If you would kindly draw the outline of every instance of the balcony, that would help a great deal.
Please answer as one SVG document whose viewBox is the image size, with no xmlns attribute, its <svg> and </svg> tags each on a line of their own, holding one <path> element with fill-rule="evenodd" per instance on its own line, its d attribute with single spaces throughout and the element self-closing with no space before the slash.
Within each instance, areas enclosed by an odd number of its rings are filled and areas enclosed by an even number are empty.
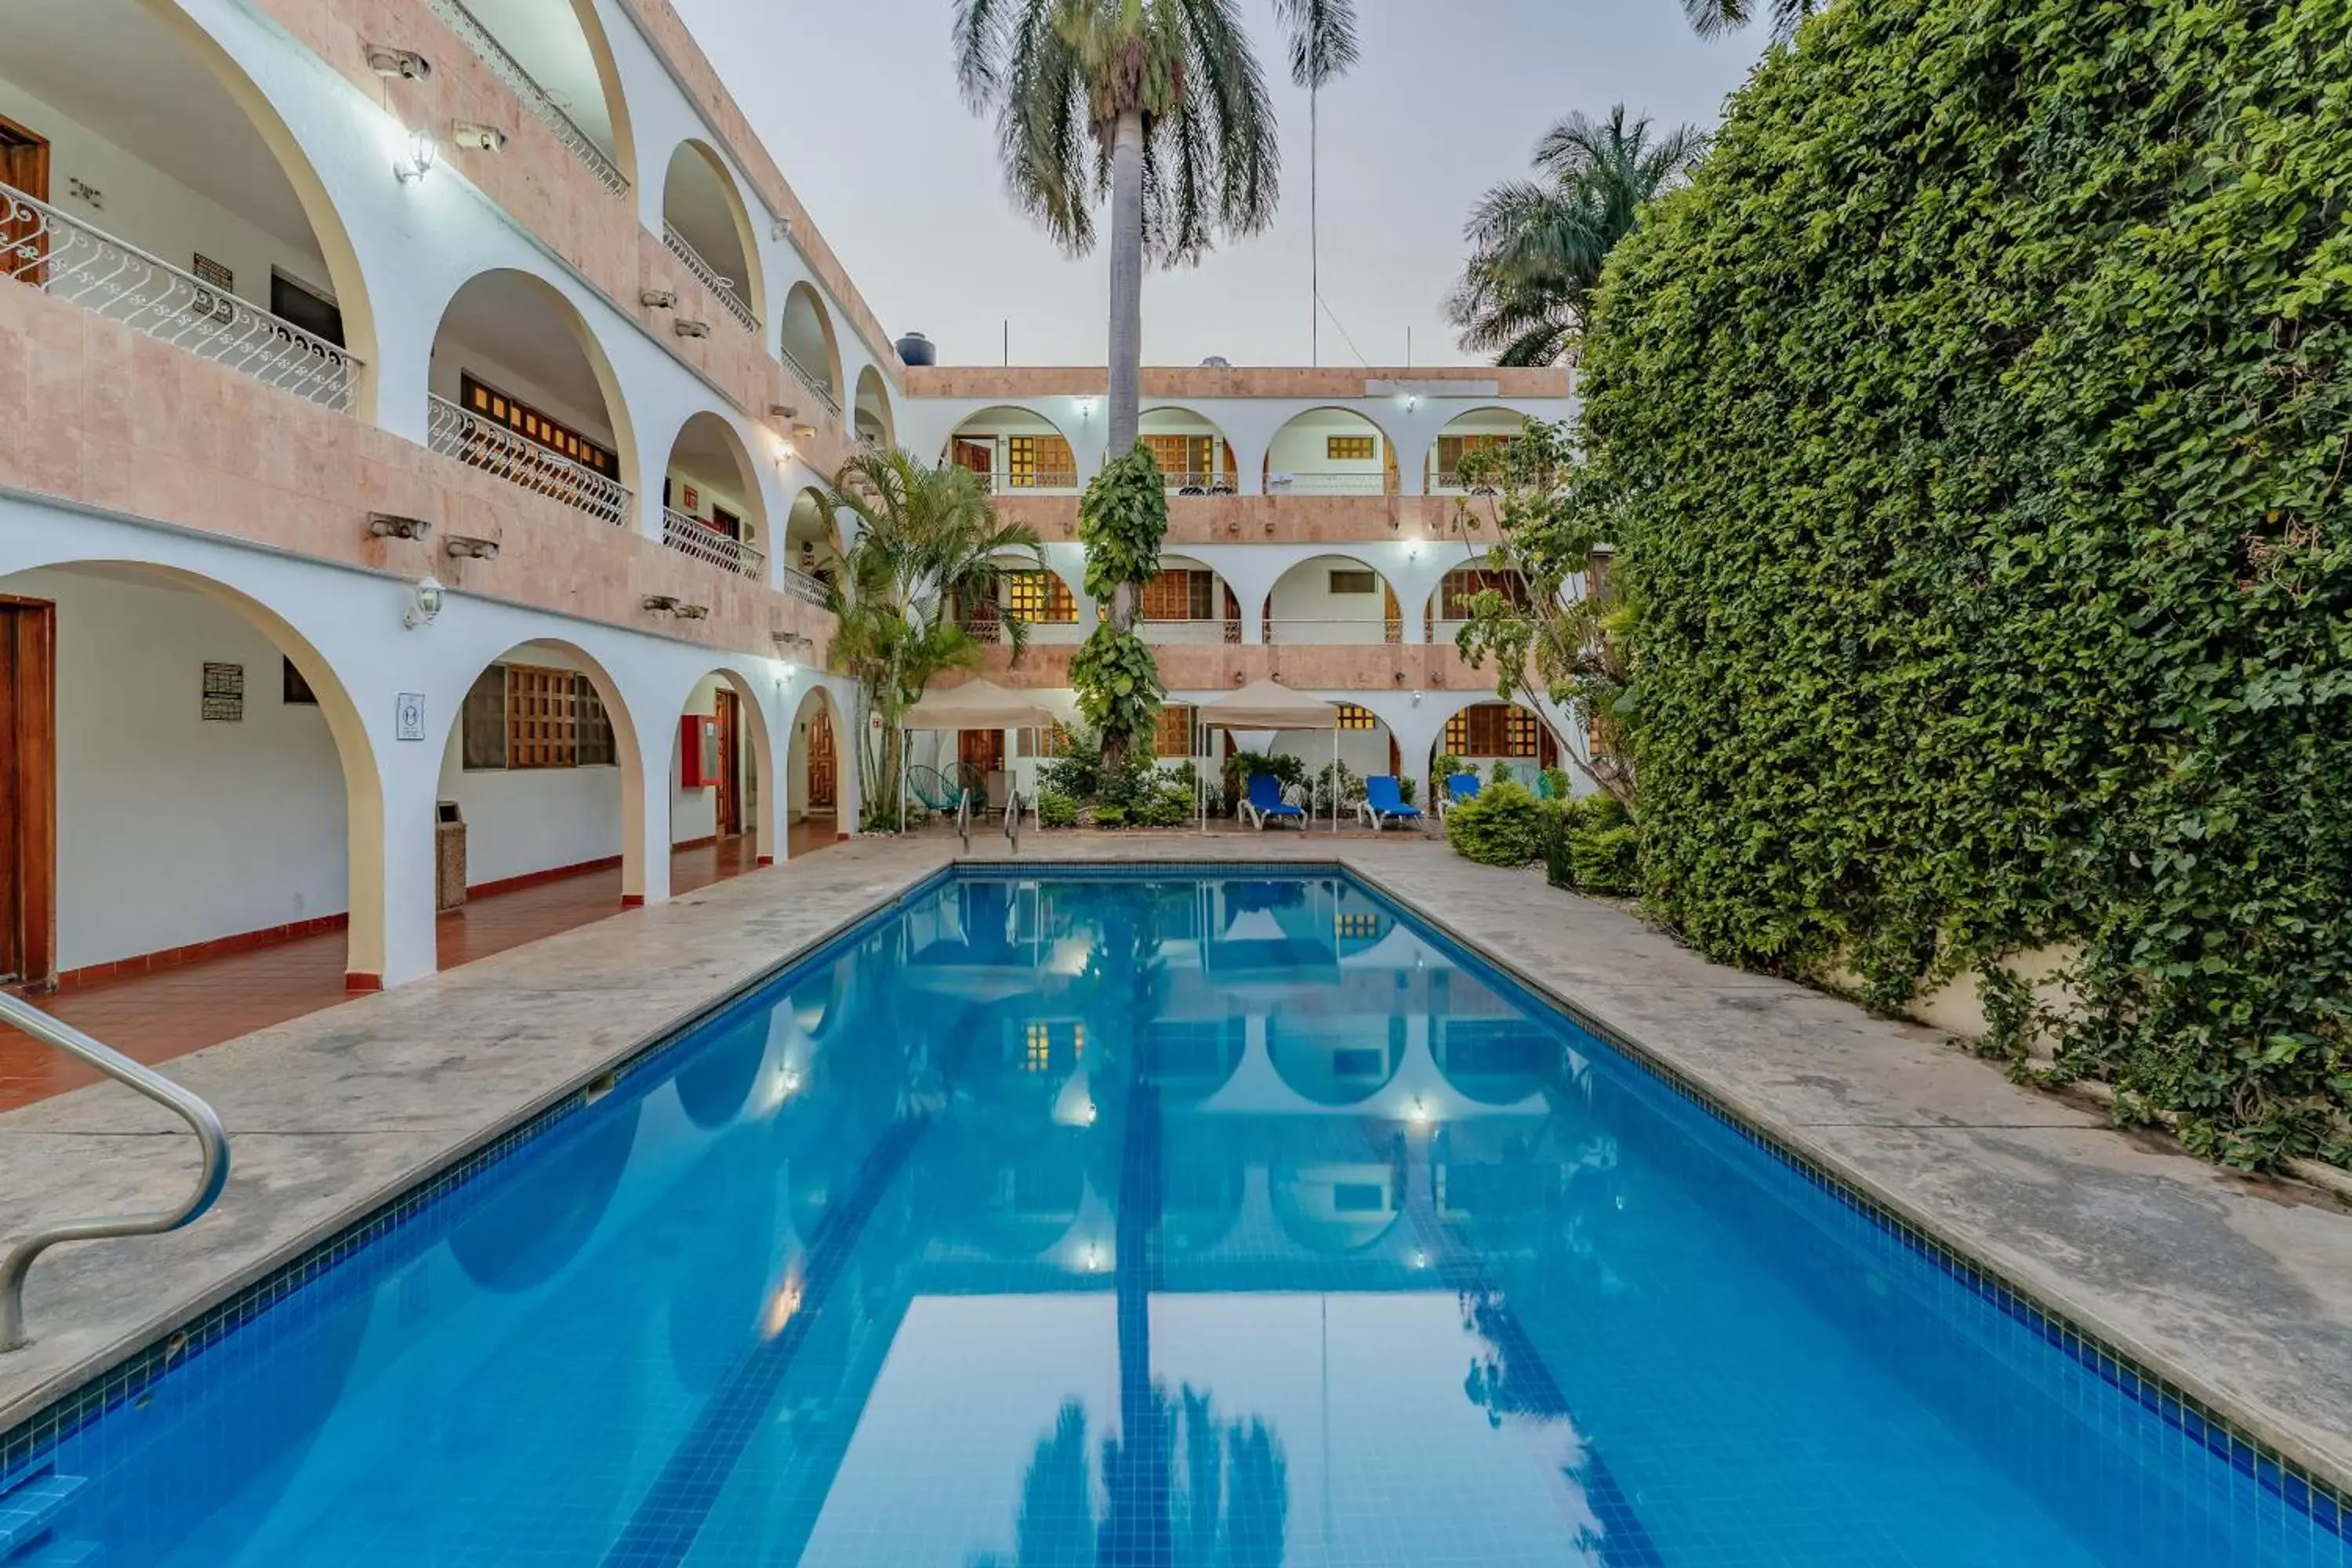
<svg viewBox="0 0 2352 1568">
<path fill-rule="evenodd" d="M 667 506 L 664 510 L 664 542 L 667 546 L 727 571 L 759 581 L 764 577 L 764 555 L 760 551 L 695 517 Z"/>
<path fill-rule="evenodd" d="M 1076 620 L 1064 621 L 1034 621 L 1028 623 L 1028 646 L 1034 647 L 1074 647 L 1084 641 L 1087 629 Z M 995 616 L 973 617 L 964 623 L 963 629 L 974 642 L 990 647 L 1010 646 L 1004 629 L 1011 617 L 1000 615 Z"/>
<path fill-rule="evenodd" d="M 790 349 L 780 345 L 779 353 L 786 368 L 807 392 L 818 400 L 821 405 L 837 421 L 842 416 L 841 406 L 823 378 L 808 369 Z"/>
<path fill-rule="evenodd" d="M 1231 617 L 1142 620 L 1138 626 L 1138 635 L 1148 646 L 1163 647 L 1217 645 L 1239 645 L 1243 640 L 1241 621 L 1238 616 Z"/>
<path fill-rule="evenodd" d="M 428 395 L 428 444 L 432 450 L 494 474 L 527 490 L 550 497 L 606 523 L 626 527 L 634 510 L 633 492 L 621 484 L 436 395 Z"/>
<path fill-rule="evenodd" d="M 1403 641 L 1402 618 L 1330 618 L 1295 616 L 1269 616 L 1265 625 L 1265 641 L 1271 646 L 1358 646 L 1399 645 Z"/>
<path fill-rule="evenodd" d="M 1269 471 L 1265 477 L 1265 489 L 1271 495 L 1332 496 L 1379 496 L 1395 493 L 1393 480 L 1379 471 L 1296 470 L 1292 471 Z"/>
<path fill-rule="evenodd" d="M 1000 471 L 977 475 L 993 494 L 1076 493 L 1080 489 L 1079 477 L 1075 469 L 1043 468 L 1027 471 Z"/>
<path fill-rule="evenodd" d="M 1229 496 L 1237 493 L 1235 483 L 1229 475 L 1219 473 L 1167 471 L 1164 476 L 1168 493 L 1172 496 L 1196 497 L 1204 496 Z"/>
<path fill-rule="evenodd" d="M 348 413 L 353 408 L 362 362 L 347 351 L 13 188 L 0 184 L 0 236 L 5 237 L 0 265 L 6 276 L 331 411 Z"/>
<path fill-rule="evenodd" d="M 691 274 L 709 290 L 721 305 L 745 330 L 756 336 L 760 333 L 760 323 L 756 315 L 738 293 L 735 280 L 720 275 L 674 226 L 666 224 L 663 237 L 666 247 L 686 265 Z"/>
<path fill-rule="evenodd" d="M 630 184 L 612 156 L 558 104 L 551 95 L 459 0 L 426 0 L 427 6 L 464 42 L 574 156 L 585 164 L 612 195 L 626 195 Z"/>
<path fill-rule="evenodd" d="M 782 591 L 786 595 L 820 608 L 828 608 L 828 591 L 826 584 L 819 578 L 790 567 L 782 568 Z"/>
</svg>

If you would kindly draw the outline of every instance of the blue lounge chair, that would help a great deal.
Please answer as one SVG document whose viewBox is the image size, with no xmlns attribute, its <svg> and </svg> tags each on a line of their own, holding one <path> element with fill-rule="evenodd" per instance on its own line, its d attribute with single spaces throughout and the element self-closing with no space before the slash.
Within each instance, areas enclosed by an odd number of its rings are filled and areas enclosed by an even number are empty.
<svg viewBox="0 0 2352 1568">
<path fill-rule="evenodd" d="M 1424 815 L 1419 807 L 1405 803 L 1402 797 L 1399 779 L 1393 775 L 1371 775 L 1365 779 L 1366 796 L 1360 805 L 1360 813 L 1377 833 L 1387 819 L 1408 823 L 1420 823 Z"/>
<path fill-rule="evenodd" d="M 1299 806 L 1283 800 L 1280 781 L 1272 775 L 1254 774 L 1249 777 L 1246 796 L 1239 805 L 1240 816 L 1261 832 L 1269 822 L 1288 822 L 1303 829 L 1307 826 L 1307 813 Z"/>
<path fill-rule="evenodd" d="M 1439 807 L 1441 820 L 1452 806 L 1459 805 L 1475 798 L 1479 792 L 1483 781 L 1476 773 L 1464 773 L 1452 775 L 1446 780 L 1446 794 Z"/>
</svg>

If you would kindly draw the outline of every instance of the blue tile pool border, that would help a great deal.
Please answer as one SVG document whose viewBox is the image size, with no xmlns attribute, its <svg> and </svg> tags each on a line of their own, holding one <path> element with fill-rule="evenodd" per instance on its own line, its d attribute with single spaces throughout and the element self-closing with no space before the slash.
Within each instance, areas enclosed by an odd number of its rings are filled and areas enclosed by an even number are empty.
<svg viewBox="0 0 2352 1568">
<path fill-rule="evenodd" d="M 1633 1038 L 1497 954 L 1488 952 L 1378 878 L 1339 860 L 1226 861 L 1171 858 L 1114 863 L 1037 859 L 954 861 L 928 871 L 658 1029 L 451 1154 L 418 1181 L 283 1260 L 256 1265 L 257 1277 L 126 1353 L 110 1366 L 0 1434 L 0 1484 L 5 1484 L 74 1432 L 145 1392 L 170 1372 L 367 1247 L 416 1219 L 688 1042 L 699 1026 L 793 970 L 825 960 L 940 888 L 959 880 L 1143 880 L 1169 877 L 1221 880 L 1333 879 L 1347 881 L 1389 906 L 1421 935 L 1538 1012 L 1559 1016 L 1805 1180 L 1885 1231 L 1980 1298 L 2329 1534 L 2352 1542 L 2352 1495 L 2230 1417 L 1853 1180 L 1784 1142 L 1780 1134 Z"/>
</svg>

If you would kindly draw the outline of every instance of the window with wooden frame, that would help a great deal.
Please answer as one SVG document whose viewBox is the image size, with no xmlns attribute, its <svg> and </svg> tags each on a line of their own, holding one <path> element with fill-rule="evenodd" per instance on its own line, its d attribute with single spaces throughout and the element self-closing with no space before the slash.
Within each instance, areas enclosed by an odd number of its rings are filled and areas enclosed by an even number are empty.
<svg viewBox="0 0 2352 1568">
<path fill-rule="evenodd" d="M 1155 735 L 1154 755 L 1160 758 L 1187 758 L 1192 755 L 1192 737 L 1195 710 L 1192 707 L 1171 705 L 1160 710 Z"/>
<path fill-rule="evenodd" d="M 1539 724 L 1534 714 L 1514 705 L 1479 704 L 1457 713 L 1448 720 L 1445 731 L 1445 750 L 1457 756 L 1520 759 L 1539 756 Z"/>
<path fill-rule="evenodd" d="M 1370 595 L 1379 591 L 1381 584 L 1377 573 L 1368 569 L 1335 569 L 1328 571 L 1328 592 L 1333 595 Z"/>
<path fill-rule="evenodd" d="M 1440 436 L 1437 444 L 1438 468 L 1442 475 L 1452 475 L 1459 469 L 1462 458 L 1471 453 L 1502 450 L 1518 438 L 1509 433 L 1458 436 Z"/>
<path fill-rule="evenodd" d="M 1380 727 L 1380 720 L 1369 710 L 1354 704 L 1341 703 L 1337 705 L 1338 710 L 1337 728 L 1345 731 L 1373 731 Z"/>
<path fill-rule="evenodd" d="M 1049 488 L 1068 486 L 1076 483 L 1076 461 L 1068 442 L 1058 435 L 1045 436 L 1014 436 L 1008 438 L 1008 480 L 1013 488 Z"/>
<path fill-rule="evenodd" d="M 1162 471 L 1172 483 L 1205 486 L 1213 478 L 1213 437 L 1202 436 L 1171 435 L 1146 435 L 1142 439 Z"/>
<path fill-rule="evenodd" d="M 575 767 L 578 761 L 578 706 L 573 671 L 512 665 L 507 667 L 507 768 L 513 770 Z"/>
<path fill-rule="evenodd" d="M 1072 747 L 1072 739 L 1066 726 L 1057 721 L 1044 729 L 1024 729 L 1016 731 L 1015 756 L 1022 758 L 1052 759 L 1066 755 Z"/>
<path fill-rule="evenodd" d="M 1078 619 L 1074 596 L 1061 576 L 1050 571 L 1024 571 L 1005 574 L 1004 610 L 1007 615 L 1031 624 L 1073 624 Z"/>
<path fill-rule="evenodd" d="M 1379 457 L 1378 437 L 1370 435 L 1327 437 L 1326 456 L 1328 461 L 1371 461 Z"/>
<path fill-rule="evenodd" d="M 617 746 L 610 717 L 590 677 L 577 673 L 575 679 L 578 721 L 576 766 L 617 766 Z"/>
<path fill-rule="evenodd" d="M 1140 614 L 1145 621 L 1202 621 L 1216 619 L 1216 580 L 1213 572 L 1196 569 L 1175 568 L 1160 570 L 1144 585 L 1140 598 Z"/>
<path fill-rule="evenodd" d="M 1524 608 L 1528 599 L 1525 581 L 1517 573 L 1476 569 L 1459 569 L 1448 574 L 1441 584 L 1439 618 L 1449 621 L 1465 621 L 1473 617 L 1473 601 L 1478 594 L 1491 590 L 1500 593 L 1507 603 Z"/>
<path fill-rule="evenodd" d="M 616 479 L 619 474 L 615 453 L 525 403 L 484 384 L 470 374 L 461 374 L 461 404 L 473 414 L 505 426 L 528 440 L 597 473 Z"/>
<path fill-rule="evenodd" d="M 459 722 L 462 768 L 467 771 L 502 770 L 507 766 L 506 666 L 493 664 L 476 679 L 463 701 Z"/>
</svg>

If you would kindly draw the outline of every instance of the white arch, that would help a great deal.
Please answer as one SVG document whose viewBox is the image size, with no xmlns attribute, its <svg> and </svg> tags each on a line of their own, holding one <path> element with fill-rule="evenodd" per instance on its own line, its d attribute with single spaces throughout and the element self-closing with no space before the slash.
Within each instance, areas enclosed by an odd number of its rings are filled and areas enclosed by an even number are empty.
<svg viewBox="0 0 2352 1568">
<path fill-rule="evenodd" d="M 795 282 L 788 291 L 779 327 L 780 347 L 789 362 L 818 381 L 837 406 L 845 406 L 843 363 L 835 327 L 822 296 L 814 286 L 804 280 Z"/>
<path fill-rule="evenodd" d="M 676 228 L 708 265 L 726 279 L 736 300 L 751 313 L 755 323 L 764 323 L 766 297 L 763 263 L 747 203 L 732 169 L 719 150 L 702 137 L 684 137 L 672 147 L 666 166 L 662 201 L 665 228 Z M 737 254 L 734 258 L 710 253 L 708 247 L 696 245 L 675 207 L 681 195 L 680 180 L 691 182 L 704 175 L 713 181 L 725 204 Z M 726 268 L 739 262 L 743 276 L 726 277 Z"/>
</svg>

